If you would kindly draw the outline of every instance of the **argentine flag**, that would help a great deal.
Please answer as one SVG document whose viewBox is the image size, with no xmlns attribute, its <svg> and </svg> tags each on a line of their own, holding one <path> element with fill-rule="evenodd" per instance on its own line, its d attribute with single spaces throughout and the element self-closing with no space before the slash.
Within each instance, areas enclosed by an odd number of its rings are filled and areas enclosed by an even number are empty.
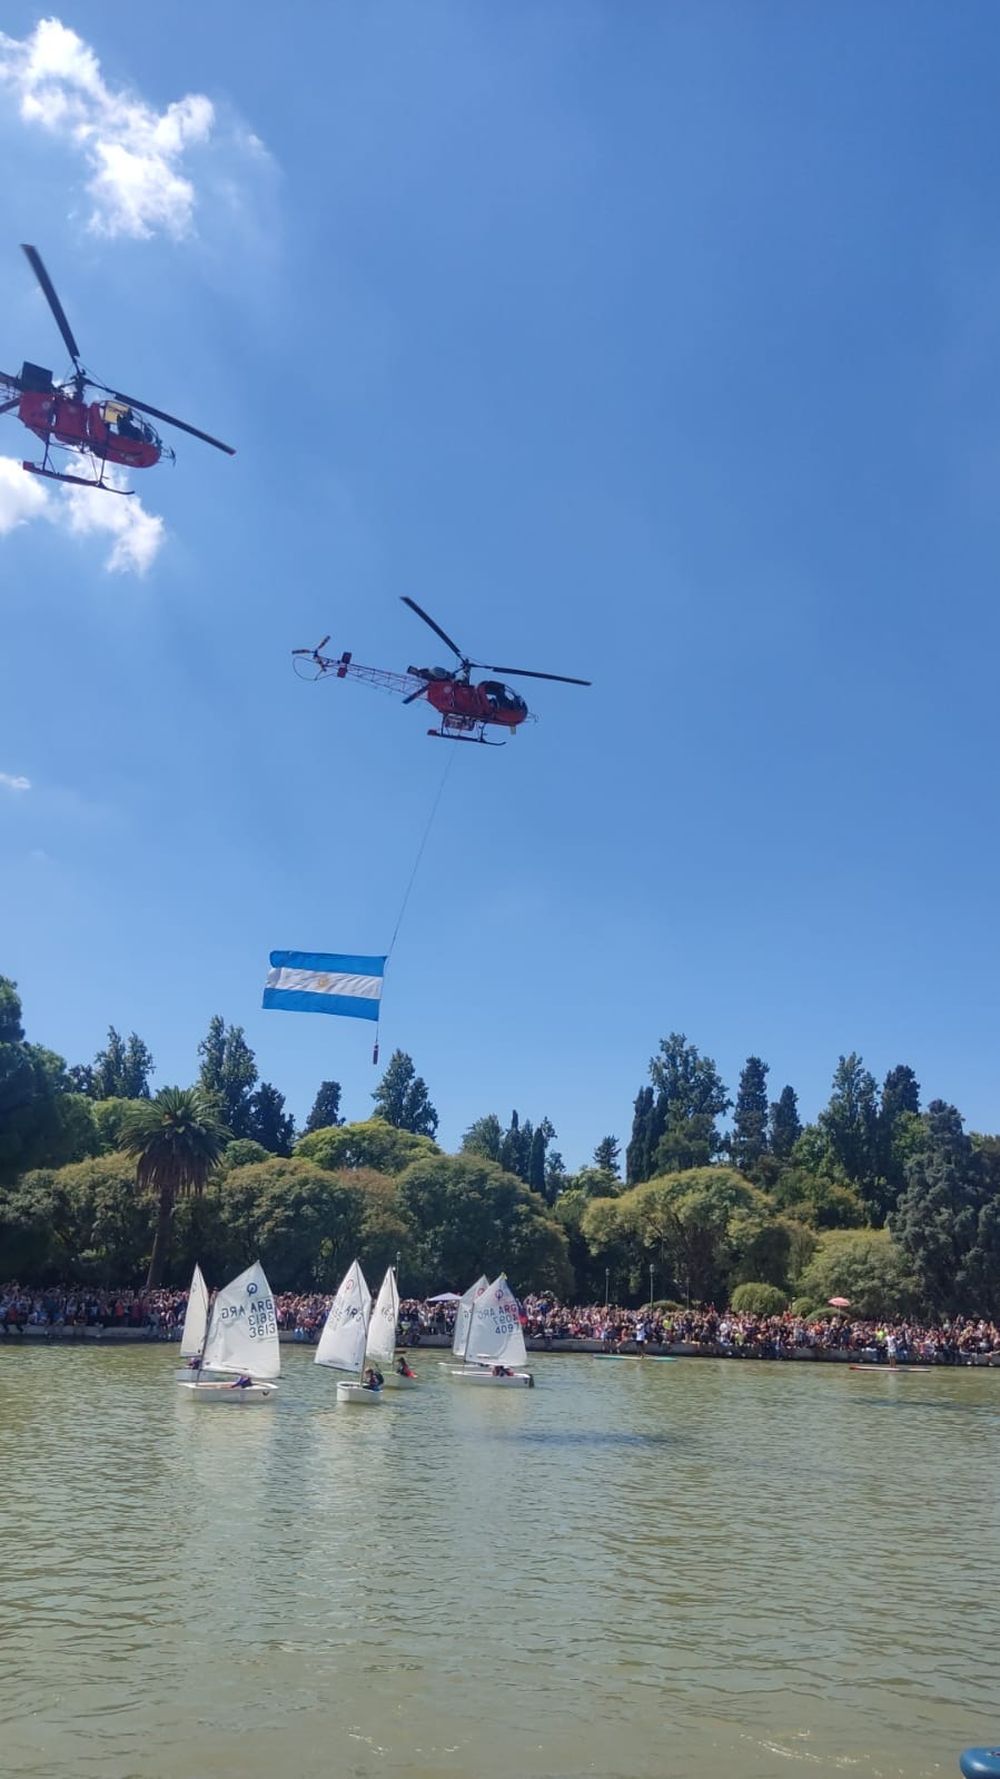
<svg viewBox="0 0 1000 1779">
<path fill-rule="evenodd" d="M 382 956 L 371 957 L 341 954 L 317 954 L 292 951 L 272 951 L 263 998 L 263 1007 L 290 1011 L 313 1012 L 377 1020 L 386 959 Z"/>
</svg>

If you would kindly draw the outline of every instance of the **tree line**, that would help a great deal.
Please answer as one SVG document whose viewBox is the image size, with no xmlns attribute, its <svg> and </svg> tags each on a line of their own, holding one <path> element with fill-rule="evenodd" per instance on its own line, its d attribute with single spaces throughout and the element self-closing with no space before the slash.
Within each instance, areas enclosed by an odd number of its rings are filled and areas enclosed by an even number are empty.
<svg viewBox="0 0 1000 1779">
<path fill-rule="evenodd" d="M 924 1108 L 914 1070 L 900 1063 L 878 1084 L 857 1053 L 839 1058 L 828 1103 L 813 1123 L 803 1123 L 791 1085 L 769 1097 L 767 1063 L 751 1055 L 731 1098 L 713 1060 L 677 1032 L 662 1040 L 638 1092 L 623 1164 L 617 1137 L 601 1137 L 589 1166 L 567 1171 L 548 1116 L 483 1114 L 466 1129 L 458 1155 L 446 1155 L 435 1142 L 438 1115 L 410 1056 L 395 1051 L 373 1095 L 372 1116 L 346 1123 L 337 1081 L 321 1083 L 301 1134 L 274 1085 L 261 1080 L 243 1029 L 215 1016 L 198 1048 L 198 1078 L 191 1087 L 152 1089 L 153 1057 L 143 1039 L 113 1029 L 91 1064 L 73 1066 L 25 1037 L 16 985 L 0 977 L 0 1275 L 28 1282 L 183 1283 L 196 1257 L 217 1276 L 263 1253 L 276 1289 L 330 1289 L 355 1251 L 375 1270 L 399 1256 L 405 1290 L 415 1293 L 463 1285 L 482 1268 L 506 1269 L 517 1288 L 591 1300 L 738 1303 L 752 1309 L 822 1309 L 830 1296 L 845 1295 L 861 1313 L 1000 1314 L 1000 1138 L 967 1132 L 956 1108 L 936 1099 Z"/>
</svg>

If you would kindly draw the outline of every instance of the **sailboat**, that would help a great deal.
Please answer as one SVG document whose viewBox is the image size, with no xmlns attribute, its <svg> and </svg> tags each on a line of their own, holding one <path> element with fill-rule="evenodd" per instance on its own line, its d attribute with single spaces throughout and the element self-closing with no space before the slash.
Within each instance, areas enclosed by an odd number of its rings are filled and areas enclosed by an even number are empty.
<svg viewBox="0 0 1000 1779">
<path fill-rule="evenodd" d="M 190 1284 L 180 1343 L 180 1358 L 189 1362 L 176 1372 L 176 1382 L 192 1382 L 200 1368 L 208 1325 L 209 1311 L 209 1292 L 199 1265 L 196 1263 Z"/>
<path fill-rule="evenodd" d="M 180 1385 L 197 1401 L 247 1404 L 271 1399 L 275 1394 L 280 1373 L 280 1351 L 273 1293 L 258 1261 L 219 1291 L 211 1308 L 203 1348 L 201 1369 L 182 1380 Z M 220 1377 L 205 1377 L 205 1372 L 222 1373 Z"/>
<path fill-rule="evenodd" d="M 531 1372 L 515 1368 L 525 1365 L 527 1357 L 518 1304 L 502 1273 L 473 1303 L 461 1368 L 451 1368 L 450 1376 L 456 1381 L 483 1386 L 510 1388 L 529 1388 L 535 1385 Z"/>
<path fill-rule="evenodd" d="M 347 1379 L 337 1379 L 336 1401 L 360 1405 L 372 1405 L 381 1401 L 382 1389 L 370 1389 L 362 1382 L 371 1316 L 371 1293 L 358 1262 L 354 1261 L 341 1283 L 332 1303 L 322 1330 L 315 1355 L 315 1362 L 354 1375 Z"/>
<path fill-rule="evenodd" d="M 397 1371 L 395 1358 L 397 1328 L 399 1312 L 399 1292 L 394 1268 L 390 1266 L 386 1272 L 371 1315 L 367 1338 L 366 1358 L 382 1371 L 386 1387 L 409 1389 L 416 1386 L 418 1381 L 415 1374 Z"/>
<path fill-rule="evenodd" d="M 467 1353 L 473 1306 L 475 1302 L 489 1286 L 489 1282 L 485 1274 L 481 1274 L 478 1280 L 463 1293 L 458 1302 L 451 1352 L 460 1362 L 464 1363 Z M 451 1361 L 438 1361 L 439 1365 L 446 1369 L 451 1369 Z"/>
</svg>

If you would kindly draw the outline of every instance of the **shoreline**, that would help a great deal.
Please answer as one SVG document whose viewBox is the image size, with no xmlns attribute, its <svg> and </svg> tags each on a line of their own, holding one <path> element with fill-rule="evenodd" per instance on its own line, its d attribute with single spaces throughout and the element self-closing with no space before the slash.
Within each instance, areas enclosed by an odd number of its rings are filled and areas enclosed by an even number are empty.
<svg viewBox="0 0 1000 1779">
<path fill-rule="evenodd" d="M 780 1356 L 682 1343 L 664 1344 L 646 1343 L 643 1350 L 635 1341 L 625 1341 L 609 1357 L 640 1358 L 645 1351 L 646 1356 L 685 1359 L 730 1359 L 754 1363 L 783 1364 L 787 1363 L 850 1364 L 888 1371 L 892 1369 L 886 1362 L 869 1358 L 871 1349 L 800 1348 Z M 166 1339 L 151 1329 L 126 1327 L 26 1325 L 21 1331 L 0 1329 L 0 1348 L 22 1345 L 71 1344 L 177 1346 L 180 1333 Z M 529 1353 L 594 1356 L 605 1354 L 604 1343 L 600 1339 L 574 1338 L 548 1341 L 543 1337 L 531 1337 L 525 1342 Z M 1000 1371 L 1000 1353 L 966 1355 L 955 1363 L 921 1359 L 894 1368 L 901 1371 L 926 1370 L 991 1369 Z M 450 1337 L 442 1335 L 424 1335 L 417 1345 L 400 1349 L 417 1358 L 422 1351 L 450 1350 Z M 281 1331 L 279 1341 L 282 1346 L 314 1348 L 315 1342 L 296 1340 L 293 1331 Z"/>
</svg>

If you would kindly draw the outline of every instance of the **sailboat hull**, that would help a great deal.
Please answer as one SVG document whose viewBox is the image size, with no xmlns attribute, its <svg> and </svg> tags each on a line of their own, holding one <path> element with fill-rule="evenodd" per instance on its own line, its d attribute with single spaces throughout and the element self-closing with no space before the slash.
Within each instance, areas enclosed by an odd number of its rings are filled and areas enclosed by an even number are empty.
<svg viewBox="0 0 1000 1779">
<path fill-rule="evenodd" d="M 384 1387 L 388 1388 L 409 1390 L 417 1387 L 419 1380 L 416 1376 L 408 1377 L 393 1371 L 387 1371 L 384 1376 Z"/>
<path fill-rule="evenodd" d="M 179 1387 L 187 1392 L 193 1401 L 230 1406 L 246 1406 L 270 1400 L 277 1395 L 277 1385 L 272 1382 L 258 1382 L 242 1388 L 235 1387 L 233 1383 L 219 1379 L 196 1383 L 186 1380 L 179 1381 Z"/>
<path fill-rule="evenodd" d="M 450 1376 L 455 1381 L 480 1387 L 503 1388 L 534 1388 L 534 1379 L 531 1373 L 515 1371 L 512 1375 L 495 1375 L 491 1370 L 470 1366 L 451 1369 Z"/>
<path fill-rule="evenodd" d="M 351 1382 L 339 1381 L 336 1386 L 336 1398 L 338 1402 L 352 1404 L 356 1406 L 373 1406 L 381 1402 L 382 1396 L 382 1389 L 373 1390 L 357 1382 Z"/>
</svg>

